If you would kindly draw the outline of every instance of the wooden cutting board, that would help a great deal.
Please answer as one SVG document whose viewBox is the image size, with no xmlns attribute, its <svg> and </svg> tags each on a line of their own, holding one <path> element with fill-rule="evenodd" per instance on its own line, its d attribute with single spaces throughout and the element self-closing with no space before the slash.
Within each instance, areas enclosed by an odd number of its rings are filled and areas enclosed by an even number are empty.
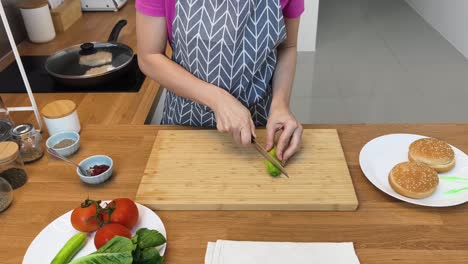
<svg viewBox="0 0 468 264">
<path fill-rule="evenodd" d="M 310 210 L 349 211 L 356 210 L 358 203 L 337 132 L 332 129 L 304 129 L 302 150 L 291 159 L 286 167 L 291 178 L 271 178 L 266 170 L 263 157 L 253 148 L 236 146 L 229 135 L 212 130 L 163 130 L 159 131 L 137 193 L 136 201 L 156 210 Z M 260 143 L 265 143 L 265 130 L 257 130 L 257 138 Z"/>
</svg>

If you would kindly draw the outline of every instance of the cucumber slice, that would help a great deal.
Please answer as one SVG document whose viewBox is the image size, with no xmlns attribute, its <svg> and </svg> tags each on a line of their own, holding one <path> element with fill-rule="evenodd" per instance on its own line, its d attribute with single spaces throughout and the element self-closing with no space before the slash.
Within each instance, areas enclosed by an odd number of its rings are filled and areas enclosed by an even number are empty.
<svg viewBox="0 0 468 264">
<path fill-rule="evenodd" d="M 78 233 L 69 239 L 63 247 L 57 254 L 52 261 L 51 264 L 65 264 L 69 262 L 85 245 L 87 240 L 87 238 L 86 234 L 82 233 Z"/>
<path fill-rule="evenodd" d="M 265 164 L 268 172 L 270 176 L 274 177 L 278 177 L 281 175 L 281 171 L 272 163 L 268 160 L 265 160 Z M 269 151 L 269 155 L 275 159 L 279 162 L 281 162 L 277 159 L 276 154 L 276 146 L 275 146 Z"/>
</svg>

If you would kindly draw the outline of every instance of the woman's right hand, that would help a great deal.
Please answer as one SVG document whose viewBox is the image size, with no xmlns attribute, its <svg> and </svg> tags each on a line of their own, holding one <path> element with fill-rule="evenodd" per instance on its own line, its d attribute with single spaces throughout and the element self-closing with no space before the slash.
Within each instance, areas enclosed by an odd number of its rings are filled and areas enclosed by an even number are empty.
<svg viewBox="0 0 468 264">
<path fill-rule="evenodd" d="M 145 74 L 158 82 L 162 86 L 179 96 L 189 99 L 198 103 L 209 107 L 214 111 L 218 130 L 224 132 L 229 132 L 237 144 L 250 145 L 252 135 L 255 135 L 255 127 L 248 109 L 242 105 L 239 101 L 226 91 L 210 83 L 201 80 L 173 61 L 166 57 L 165 53 L 167 38 L 166 21 L 164 17 L 153 17 L 137 12 L 137 18 L 138 58 L 139 65 Z"/>
<path fill-rule="evenodd" d="M 222 90 L 221 95 L 217 98 L 216 103 L 213 107 L 211 107 L 215 114 L 218 131 L 225 133 L 230 133 L 236 143 L 240 145 L 247 146 L 251 144 L 252 134 L 255 138 L 255 127 L 250 111 L 228 92 Z"/>
</svg>

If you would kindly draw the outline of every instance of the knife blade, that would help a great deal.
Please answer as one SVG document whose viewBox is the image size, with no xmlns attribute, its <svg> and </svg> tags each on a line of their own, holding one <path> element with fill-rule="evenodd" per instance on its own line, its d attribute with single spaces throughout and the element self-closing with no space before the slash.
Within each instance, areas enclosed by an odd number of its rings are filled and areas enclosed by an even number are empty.
<svg viewBox="0 0 468 264">
<path fill-rule="evenodd" d="M 257 142 L 255 138 L 252 137 L 252 142 L 256 150 L 265 158 L 269 161 L 282 172 L 285 176 L 289 178 L 289 176 L 287 172 L 283 166 L 274 158 L 270 156 L 268 152 Z"/>
</svg>

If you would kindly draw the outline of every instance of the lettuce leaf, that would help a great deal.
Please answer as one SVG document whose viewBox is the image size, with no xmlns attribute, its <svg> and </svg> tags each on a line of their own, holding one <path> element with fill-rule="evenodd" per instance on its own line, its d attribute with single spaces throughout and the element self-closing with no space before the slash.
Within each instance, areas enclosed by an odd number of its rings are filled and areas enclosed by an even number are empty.
<svg viewBox="0 0 468 264">
<path fill-rule="evenodd" d="M 155 247 L 159 246 L 167 242 L 162 234 L 155 230 L 151 230 L 146 228 L 141 228 L 136 232 L 135 236 L 131 239 L 119 236 L 113 238 L 97 251 L 89 255 L 82 257 L 71 262 L 68 264 L 147 264 L 162 264 L 164 259 L 160 256 L 159 252 Z"/>
<path fill-rule="evenodd" d="M 130 253 L 135 249 L 135 245 L 133 243 L 131 239 L 125 237 L 119 236 L 115 236 L 103 246 L 100 249 L 93 253 L 93 254 L 102 253 L 115 253 L 130 252 Z"/>
<path fill-rule="evenodd" d="M 85 256 L 73 261 L 68 264 L 132 264 L 133 259 L 132 252 L 135 248 L 135 246 L 131 240 L 127 238 L 119 236 L 116 236 L 108 242 L 102 247 L 97 251 L 89 255 Z"/>
<path fill-rule="evenodd" d="M 140 264 L 162 264 L 163 262 L 163 257 L 160 256 L 159 252 L 156 248 L 153 247 L 151 248 L 142 249 L 144 250 L 141 252 L 140 258 L 137 263 Z"/>
<path fill-rule="evenodd" d="M 133 258 L 131 252 L 113 253 L 97 253 L 97 252 L 90 255 L 85 256 L 71 262 L 68 264 L 132 264 L 133 260 Z"/>
<path fill-rule="evenodd" d="M 164 258 L 160 255 L 158 250 L 156 248 L 152 247 L 152 248 L 141 249 L 137 248 L 133 253 L 133 264 L 162 264 L 164 260 Z"/>
<path fill-rule="evenodd" d="M 137 246 L 141 249 L 156 247 L 164 244 L 166 241 L 165 237 L 160 233 L 156 230 L 151 230 L 146 228 L 142 228 L 137 231 L 135 237 L 136 235 Z"/>
</svg>

